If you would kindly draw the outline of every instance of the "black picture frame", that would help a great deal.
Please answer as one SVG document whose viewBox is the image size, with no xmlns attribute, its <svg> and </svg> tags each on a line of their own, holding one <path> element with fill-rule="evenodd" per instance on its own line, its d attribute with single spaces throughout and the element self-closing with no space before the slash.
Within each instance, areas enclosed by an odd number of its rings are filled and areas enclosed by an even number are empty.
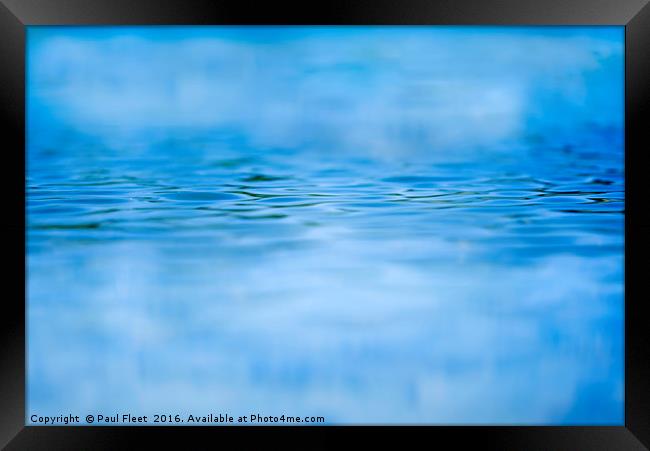
<svg viewBox="0 0 650 451">
<path fill-rule="evenodd" d="M 618 427 L 503 427 L 420 427 L 396 428 L 362 428 L 375 441 L 386 443 L 396 433 L 409 436 L 414 432 L 430 435 L 426 442 L 433 444 L 451 440 L 461 448 L 469 443 L 483 448 L 506 450 L 640 450 L 650 447 L 650 348 L 647 336 L 649 289 L 645 282 L 650 230 L 650 215 L 645 204 L 648 193 L 643 154 L 650 151 L 650 142 L 645 112 L 650 108 L 650 7 L 647 0 L 547 0 L 541 3 L 530 0 L 336 0 L 312 2 L 225 0 L 0 0 L 0 109 L 3 145 L 3 193 L 4 213 L 2 222 L 5 260 L 1 355 L 2 366 L 0 390 L 0 444 L 12 450 L 132 449 L 139 442 L 151 446 L 157 444 L 183 448 L 215 448 L 229 438 L 244 447 L 251 436 L 263 435 L 267 444 L 281 434 L 284 443 L 309 441 L 307 447 L 340 446 L 340 432 L 347 427 L 57 427 L 37 427 L 25 426 L 25 150 L 25 28 L 30 25 L 225 24 L 384 24 L 533 25 L 625 25 L 625 354 L 625 425 Z"/>
</svg>

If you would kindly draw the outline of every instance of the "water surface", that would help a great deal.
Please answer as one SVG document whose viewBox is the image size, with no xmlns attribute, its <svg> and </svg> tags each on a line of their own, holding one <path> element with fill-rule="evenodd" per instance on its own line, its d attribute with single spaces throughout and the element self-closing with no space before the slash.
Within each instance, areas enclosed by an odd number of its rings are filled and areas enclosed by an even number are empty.
<svg viewBox="0 0 650 451">
<path fill-rule="evenodd" d="M 622 31 L 612 27 L 534 28 L 322 28 L 93 28 L 29 28 L 27 193 L 28 413 L 43 415 L 129 412 L 137 414 L 321 415 L 330 423 L 557 424 L 623 424 L 623 261 L 624 189 L 622 127 Z M 480 58 L 486 48 L 503 52 Z"/>
</svg>

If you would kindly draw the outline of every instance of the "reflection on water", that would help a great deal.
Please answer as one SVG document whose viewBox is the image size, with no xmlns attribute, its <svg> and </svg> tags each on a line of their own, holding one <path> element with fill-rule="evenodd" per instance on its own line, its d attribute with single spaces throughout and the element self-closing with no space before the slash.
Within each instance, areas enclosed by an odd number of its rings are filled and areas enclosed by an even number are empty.
<svg viewBox="0 0 650 451">
<path fill-rule="evenodd" d="M 449 423 L 622 424 L 623 415 L 623 242 L 624 198 L 621 112 L 604 108 L 621 105 L 622 34 L 609 28 L 468 31 L 427 29 L 279 30 L 274 35 L 259 29 L 228 31 L 211 28 L 196 37 L 187 29 L 65 29 L 31 28 L 30 32 L 29 125 L 27 163 L 28 412 L 43 415 L 129 412 L 135 414 L 320 415 L 330 423 Z M 540 85 L 549 75 L 537 79 L 534 55 L 512 74 L 513 61 L 532 45 L 558 59 L 555 77 L 573 86 Z M 454 100 L 448 84 L 459 83 L 483 93 L 481 81 L 492 85 L 491 97 Z M 507 50 L 492 63 L 477 58 L 483 44 Z M 255 102 L 249 89 L 256 81 L 274 87 Z M 167 58 L 189 44 L 194 50 L 172 65 Z M 127 35 L 136 43 L 121 53 L 112 48 Z M 510 105 L 511 88 L 527 94 Z M 466 74 L 472 63 L 484 69 L 478 75 Z M 100 98 L 69 97 L 74 90 Z M 431 61 L 421 60 L 421 50 L 430 49 Z M 397 88 L 417 86 L 409 97 Z M 165 97 L 163 104 L 150 100 L 155 93 Z M 221 93 L 227 106 L 214 106 Z M 116 112 L 112 101 L 128 105 Z M 207 101 L 191 88 L 205 90 Z M 576 53 L 562 54 L 572 44 Z"/>
</svg>

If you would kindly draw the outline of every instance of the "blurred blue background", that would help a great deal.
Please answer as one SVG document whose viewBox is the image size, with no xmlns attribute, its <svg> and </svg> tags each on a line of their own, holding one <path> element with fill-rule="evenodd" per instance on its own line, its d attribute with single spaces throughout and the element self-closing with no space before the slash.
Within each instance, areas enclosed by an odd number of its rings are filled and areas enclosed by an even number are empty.
<svg viewBox="0 0 650 451">
<path fill-rule="evenodd" d="M 624 200 L 623 125 L 624 27 L 29 27 L 27 55 L 27 220 L 28 414 L 50 415 L 128 412 L 138 414 L 322 415 L 330 423 L 545 424 L 623 424 L 623 286 Z"/>
</svg>

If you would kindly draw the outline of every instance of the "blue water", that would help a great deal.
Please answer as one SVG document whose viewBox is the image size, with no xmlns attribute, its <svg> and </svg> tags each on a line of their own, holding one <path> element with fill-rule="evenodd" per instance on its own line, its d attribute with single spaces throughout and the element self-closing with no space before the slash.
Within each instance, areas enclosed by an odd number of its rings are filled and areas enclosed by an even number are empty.
<svg viewBox="0 0 650 451">
<path fill-rule="evenodd" d="M 27 263 L 28 415 L 40 415 L 137 414 L 319 415 L 328 423 L 545 424 L 623 424 L 624 165 L 623 160 L 623 27 L 350 27 L 200 27 L 104 28 L 28 27 Z"/>
</svg>

